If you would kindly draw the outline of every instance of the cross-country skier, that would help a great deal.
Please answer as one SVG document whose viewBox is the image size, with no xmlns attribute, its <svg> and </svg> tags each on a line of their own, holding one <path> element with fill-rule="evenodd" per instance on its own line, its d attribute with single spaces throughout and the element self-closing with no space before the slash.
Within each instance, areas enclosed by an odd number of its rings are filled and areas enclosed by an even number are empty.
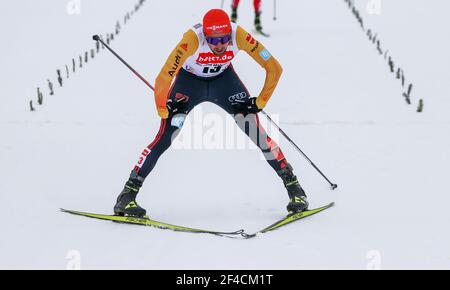
<svg viewBox="0 0 450 290">
<path fill-rule="evenodd" d="M 136 197 L 145 179 L 153 169 L 158 159 L 171 144 L 172 140 L 182 127 L 187 114 L 197 105 L 206 101 L 216 104 L 234 117 L 237 124 L 252 140 L 261 150 L 270 166 L 276 171 L 283 181 L 290 199 L 287 209 L 290 212 L 299 212 L 307 209 L 308 205 L 306 195 L 293 172 L 292 166 L 288 163 L 279 147 L 267 134 L 261 125 L 257 114 L 265 107 L 276 87 L 282 72 L 281 66 L 265 47 L 241 27 L 231 22 L 225 11 L 218 9 L 212 9 L 204 15 L 203 24 L 197 24 L 186 32 L 182 39 L 171 53 L 155 81 L 155 100 L 158 113 L 161 118 L 161 125 L 155 140 L 145 148 L 117 200 L 114 211 L 118 215 L 144 216 L 147 212 L 135 202 Z M 266 77 L 264 85 L 258 97 L 253 98 L 239 78 L 232 66 L 231 62 L 240 50 L 247 52 L 260 66 L 266 70 Z"/>
<path fill-rule="evenodd" d="M 261 16 L 261 9 L 260 11 L 261 5 L 261 0 L 253 0 L 255 16 L 254 24 L 255 26 L 255 30 L 258 32 L 263 33 L 260 16 Z M 231 22 L 237 23 L 236 22 L 238 17 L 237 12 L 238 7 L 240 2 L 240 0 L 233 0 L 232 3 L 231 10 L 232 8 L 231 18 Z"/>
</svg>

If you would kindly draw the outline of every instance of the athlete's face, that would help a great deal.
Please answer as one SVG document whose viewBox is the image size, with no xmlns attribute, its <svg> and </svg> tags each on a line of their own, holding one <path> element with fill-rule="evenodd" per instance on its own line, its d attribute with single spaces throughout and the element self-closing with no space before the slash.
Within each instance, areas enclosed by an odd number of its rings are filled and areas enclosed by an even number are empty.
<svg viewBox="0 0 450 290">
<path fill-rule="evenodd" d="M 214 35 L 214 37 L 206 37 L 208 45 L 211 50 L 215 55 L 220 56 L 224 54 L 230 44 L 231 40 L 231 36 L 228 34 L 223 34 L 219 35 Z"/>
</svg>

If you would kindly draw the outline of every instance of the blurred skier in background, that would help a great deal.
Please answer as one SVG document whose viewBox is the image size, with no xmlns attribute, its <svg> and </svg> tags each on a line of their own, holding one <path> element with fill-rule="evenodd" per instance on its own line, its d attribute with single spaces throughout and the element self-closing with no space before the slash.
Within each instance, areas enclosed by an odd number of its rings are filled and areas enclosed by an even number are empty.
<svg viewBox="0 0 450 290">
<path fill-rule="evenodd" d="M 255 29 L 258 32 L 264 34 L 263 31 L 261 23 L 260 14 L 261 16 L 261 0 L 253 0 L 255 17 L 254 21 Z M 240 1 L 241 0 L 232 0 L 232 4 L 231 9 L 232 9 L 231 16 L 231 22 L 236 23 L 238 18 L 237 11 Z"/>
<path fill-rule="evenodd" d="M 263 45 L 240 26 L 231 22 L 227 13 L 219 9 L 213 9 L 205 14 L 202 24 L 197 24 L 187 31 L 170 55 L 155 81 L 155 99 L 157 112 L 161 118 L 160 129 L 154 141 L 145 148 L 117 200 L 114 210 L 116 215 L 145 216 L 146 210 L 139 206 L 135 199 L 145 179 L 154 168 L 160 156 L 167 150 L 182 127 L 187 114 L 197 105 L 203 102 L 210 102 L 217 105 L 233 116 L 237 124 L 261 150 L 268 163 L 281 178 L 287 190 L 290 199 L 286 209 L 290 212 L 300 212 L 309 208 L 306 195 L 293 171 L 292 167 L 287 161 L 279 146 L 269 137 L 261 125 L 257 114 L 266 106 L 276 87 L 282 72 L 282 67 Z M 252 97 L 236 73 L 231 62 L 240 50 L 246 51 L 266 72 L 265 84 L 257 98 Z M 208 168 L 195 168 L 201 176 L 202 170 L 212 170 Z M 249 179 L 258 182 L 257 177 L 252 177 L 248 171 Z M 178 172 L 171 172 L 175 177 Z"/>
</svg>

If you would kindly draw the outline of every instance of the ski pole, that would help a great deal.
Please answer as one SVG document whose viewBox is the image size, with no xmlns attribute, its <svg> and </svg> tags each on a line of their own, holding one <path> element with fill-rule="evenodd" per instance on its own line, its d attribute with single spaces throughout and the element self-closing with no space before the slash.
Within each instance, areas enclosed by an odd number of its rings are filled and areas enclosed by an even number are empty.
<svg viewBox="0 0 450 290">
<path fill-rule="evenodd" d="M 331 182 L 321 171 L 308 157 L 295 143 L 282 129 L 278 126 L 264 110 L 261 111 L 268 119 L 279 131 L 306 159 L 322 176 L 331 186 L 331 187 L 333 190 L 337 188 L 339 186 L 338 185 Z"/>
<path fill-rule="evenodd" d="M 277 4 L 276 6 L 276 0 L 273 1 L 274 9 L 273 8 L 274 12 L 273 20 L 276 21 L 277 20 L 276 13 Z"/>
<path fill-rule="evenodd" d="M 94 35 L 93 38 L 95 41 L 99 41 L 103 45 L 114 55 L 125 65 L 140 79 L 151 89 L 154 91 L 154 87 L 142 76 L 134 69 L 124 60 L 113 50 L 97 35 Z"/>
</svg>

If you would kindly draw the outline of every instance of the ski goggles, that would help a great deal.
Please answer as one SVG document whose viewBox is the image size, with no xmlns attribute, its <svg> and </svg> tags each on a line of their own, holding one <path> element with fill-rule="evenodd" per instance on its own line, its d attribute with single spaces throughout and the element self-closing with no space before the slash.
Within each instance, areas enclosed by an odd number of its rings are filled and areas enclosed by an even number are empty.
<svg viewBox="0 0 450 290">
<path fill-rule="evenodd" d="M 224 35 L 226 36 L 218 37 L 206 37 L 207 44 L 208 43 L 212 45 L 218 45 L 219 43 L 223 44 L 228 43 L 231 39 L 231 35 Z"/>
</svg>

